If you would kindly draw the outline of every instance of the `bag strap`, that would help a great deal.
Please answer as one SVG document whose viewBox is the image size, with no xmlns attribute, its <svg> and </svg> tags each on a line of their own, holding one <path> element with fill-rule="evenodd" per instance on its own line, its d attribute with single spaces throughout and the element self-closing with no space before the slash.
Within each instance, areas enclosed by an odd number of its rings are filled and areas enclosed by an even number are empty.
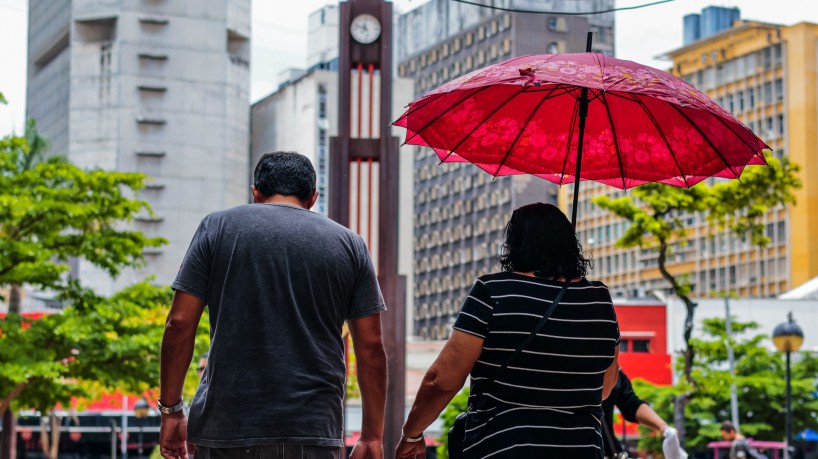
<svg viewBox="0 0 818 459">
<path fill-rule="evenodd" d="M 612 454 L 616 454 L 621 452 L 617 446 L 612 433 L 609 427 L 603 411 L 602 428 L 604 435 Z"/>
<path fill-rule="evenodd" d="M 481 402 L 486 398 L 484 395 L 489 387 L 493 384 L 506 369 L 519 355 L 523 350 L 535 337 L 543 327 L 558 305 L 565 294 L 570 282 L 566 280 L 560 291 L 545 312 L 539 322 L 523 342 L 499 369 L 495 373 L 492 378 L 488 379 L 484 389 L 480 395 L 480 399 L 475 404 L 475 410 L 479 407 Z"/>
</svg>

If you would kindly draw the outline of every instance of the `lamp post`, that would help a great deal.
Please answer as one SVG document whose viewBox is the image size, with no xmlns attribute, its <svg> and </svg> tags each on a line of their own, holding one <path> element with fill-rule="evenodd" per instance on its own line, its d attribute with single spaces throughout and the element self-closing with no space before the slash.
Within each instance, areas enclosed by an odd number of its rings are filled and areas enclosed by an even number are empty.
<svg viewBox="0 0 818 459">
<path fill-rule="evenodd" d="M 785 459 L 789 459 L 789 452 L 792 435 L 792 405 L 791 370 L 791 353 L 796 352 L 800 349 L 803 343 L 804 337 L 802 329 L 793 320 L 792 311 L 788 315 L 788 322 L 782 323 L 775 327 L 772 337 L 774 343 L 779 352 L 786 352 L 786 419 L 785 423 L 786 441 L 787 447 L 785 451 Z"/>
<path fill-rule="evenodd" d="M 142 420 L 148 416 L 149 409 L 149 405 L 146 399 L 142 396 L 136 403 L 134 407 L 134 414 L 137 419 L 139 419 L 139 431 L 138 454 L 141 459 L 143 456 L 143 422 Z"/>
</svg>

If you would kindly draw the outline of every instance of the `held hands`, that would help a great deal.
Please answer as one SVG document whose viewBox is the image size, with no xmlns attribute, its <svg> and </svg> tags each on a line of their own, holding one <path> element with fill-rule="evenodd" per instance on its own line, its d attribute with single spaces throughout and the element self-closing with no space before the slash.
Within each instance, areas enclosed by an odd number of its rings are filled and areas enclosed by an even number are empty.
<svg viewBox="0 0 818 459">
<path fill-rule="evenodd" d="M 194 446 L 187 443 L 187 417 L 181 412 L 162 416 L 159 442 L 161 456 L 166 459 L 189 459 L 188 453 L 193 454 L 194 450 Z"/>
<path fill-rule="evenodd" d="M 410 441 L 406 436 L 402 435 L 399 443 L 396 449 L 395 456 L 396 459 L 413 459 L 417 458 L 422 459 L 426 459 L 426 442 L 422 435 L 420 436 L 420 440 L 414 441 Z"/>
<path fill-rule="evenodd" d="M 358 440 L 351 451 L 349 458 L 352 459 L 383 459 L 384 455 L 383 444 L 381 440 Z"/>
</svg>

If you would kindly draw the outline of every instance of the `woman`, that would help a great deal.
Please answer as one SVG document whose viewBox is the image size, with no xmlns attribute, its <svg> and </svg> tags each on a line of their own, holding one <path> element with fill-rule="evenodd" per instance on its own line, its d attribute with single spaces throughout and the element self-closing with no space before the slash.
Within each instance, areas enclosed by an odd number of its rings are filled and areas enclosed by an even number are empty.
<svg viewBox="0 0 818 459">
<path fill-rule="evenodd" d="M 619 331 L 609 291 L 604 284 L 584 279 L 590 262 L 584 256 L 571 224 L 559 209 L 551 205 L 539 203 L 516 208 L 505 229 L 504 253 L 500 258 L 502 272 L 479 277 L 465 301 L 448 342 L 425 376 L 403 430 L 403 435 L 396 451 L 396 459 L 425 457 L 424 431 L 437 417 L 463 385 L 467 376 L 471 375 L 471 391 L 464 443 L 465 458 L 602 458 L 603 452 L 601 425 L 601 404 L 616 384 Z M 537 335 L 494 382 L 489 381 L 529 335 L 567 279 L 568 288 L 552 315 Z"/>
</svg>

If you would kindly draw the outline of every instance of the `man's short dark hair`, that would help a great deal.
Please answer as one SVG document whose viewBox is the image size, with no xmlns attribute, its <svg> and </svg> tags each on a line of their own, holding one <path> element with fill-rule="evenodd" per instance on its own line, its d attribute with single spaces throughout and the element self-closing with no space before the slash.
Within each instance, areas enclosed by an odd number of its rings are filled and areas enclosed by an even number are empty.
<svg viewBox="0 0 818 459">
<path fill-rule="evenodd" d="M 736 428 L 735 427 L 731 421 L 724 421 L 721 425 L 721 431 L 728 432 L 736 432 Z"/>
<path fill-rule="evenodd" d="M 316 174 L 313 166 L 308 158 L 295 152 L 280 152 L 265 153 L 259 161 L 254 171 L 254 185 L 261 194 L 268 197 L 275 195 L 294 196 L 305 202 L 310 200 L 316 191 Z"/>
</svg>

